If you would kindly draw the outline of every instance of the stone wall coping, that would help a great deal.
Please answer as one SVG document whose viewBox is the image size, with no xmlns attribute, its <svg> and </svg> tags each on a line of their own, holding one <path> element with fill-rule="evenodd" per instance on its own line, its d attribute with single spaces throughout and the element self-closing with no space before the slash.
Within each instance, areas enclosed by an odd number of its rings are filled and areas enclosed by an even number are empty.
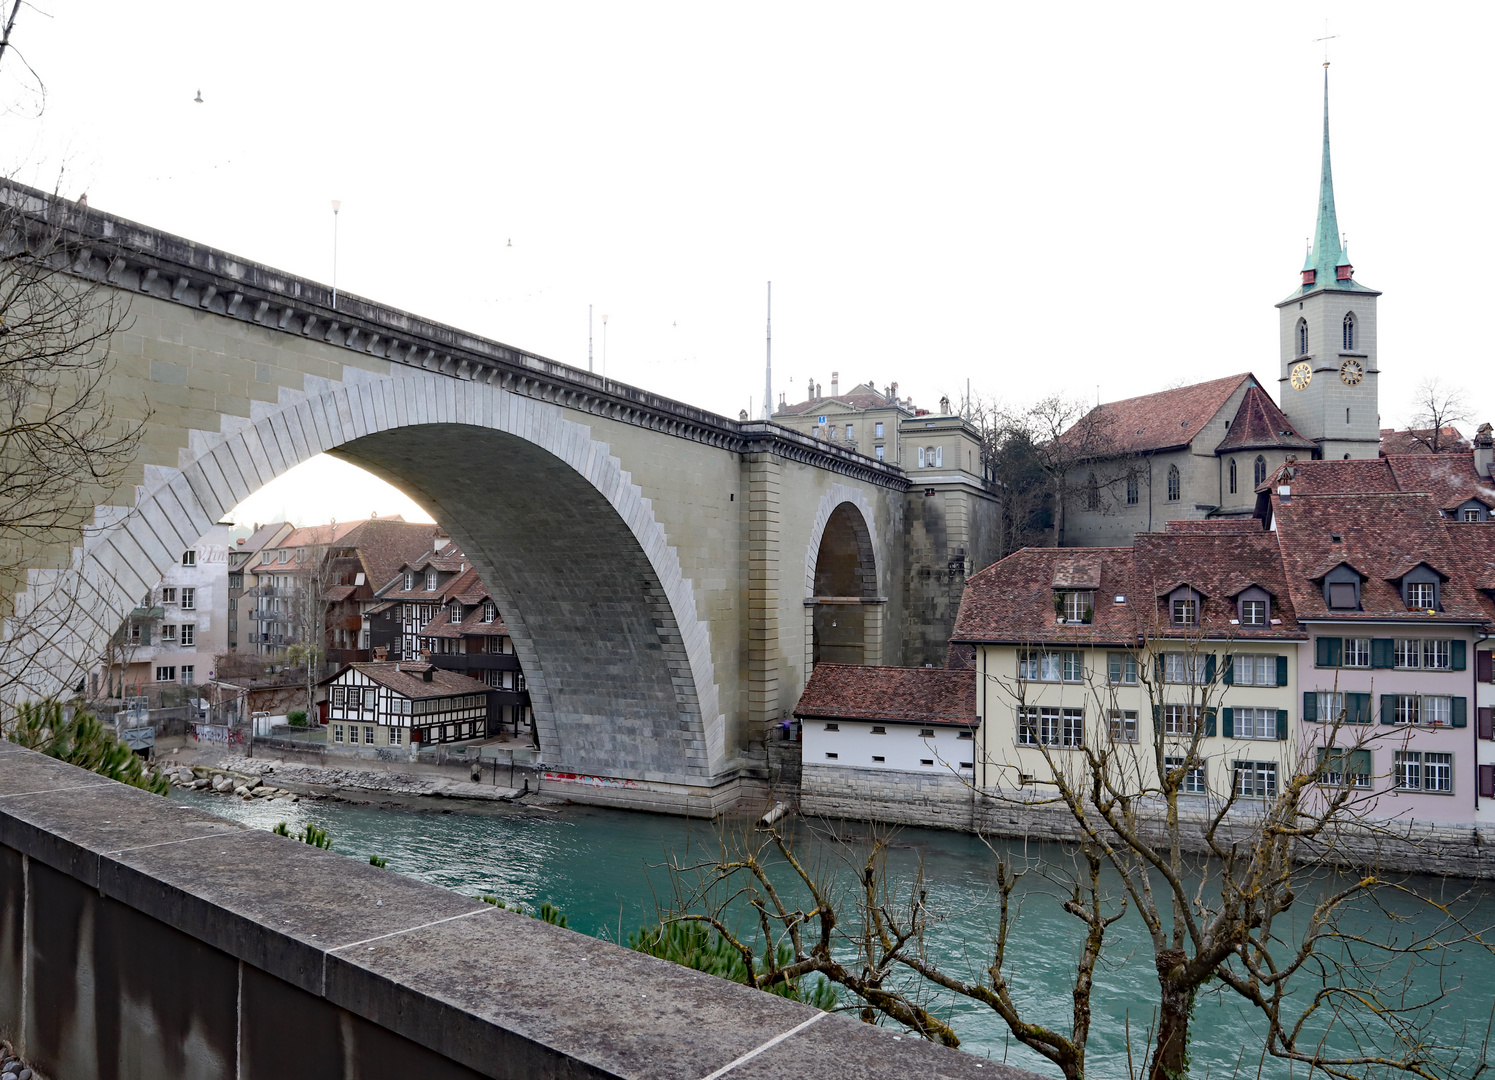
<svg viewBox="0 0 1495 1080">
<path fill-rule="evenodd" d="M 768 452 L 903 492 L 909 481 L 902 469 L 764 421 L 743 423 L 480 336 L 339 290 L 334 308 L 332 288 L 9 180 L 0 184 L 0 199 L 33 219 L 39 230 L 56 228 L 64 239 L 66 266 L 59 261 L 56 269 L 170 302 L 460 379 L 499 384 L 512 392 L 740 453 Z"/>
<path fill-rule="evenodd" d="M 0 743 L 0 843 L 98 890 L 100 894 L 484 1075 L 509 1076 L 520 1060 L 540 1066 L 544 1075 L 674 1080 L 802 1078 L 896 1080 L 917 1076 L 996 1080 L 1037 1080 L 1035 1075 L 766 994 L 483 903 L 328 851 L 247 827 L 106 779 L 10 744 Z"/>
</svg>

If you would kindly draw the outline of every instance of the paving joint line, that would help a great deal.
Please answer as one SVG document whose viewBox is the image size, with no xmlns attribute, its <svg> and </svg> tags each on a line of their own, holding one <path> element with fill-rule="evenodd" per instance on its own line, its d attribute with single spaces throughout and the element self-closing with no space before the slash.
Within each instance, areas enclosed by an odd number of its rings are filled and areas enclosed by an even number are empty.
<svg viewBox="0 0 1495 1080">
<path fill-rule="evenodd" d="M 404 928 L 384 934 L 334 947 L 328 949 L 327 953 L 333 953 L 358 946 L 364 945 L 435 926 L 491 911 L 497 910 L 497 906 L 484 904 L 482 908 L 477 908 L 467 912 L 422 924 Z"/>
<path fill-rule="evenodd" d="M 818 1013 L 794 1027 L 783 1032 L 754 1049 L 742 1055 L 720 1068 L 704 1076 L 701 1080 L 716 1080 L 782 1042 L 797 1034 L 831 1014 L 827 1012 Z"/>
<path fill-rule="evenodd" d="M 93 783 L 74 785 L 63 787 L 31 791 L 7 793 L 0 796 L 0 798 L 9 798 L 61 792 L 87 790 L 96 787 L 106 787 L 110 783 L 106 781 L 101 783 Z"/>
<path fill-rule="evenodd" d="M 109 850 L 100 853 L 109 856 L 160 847 L 199 841 L 207 839 L 221 839 L 227 836 L 235 836 L 240 835 L 240 830 L 229 827 L 223 832 L 208 832 L 197 836 Z M 205 823 L 217 827 L 219 823 L 215 822 Z M 232 824 L 225 821 L 225 827 Z"/>
</svg>

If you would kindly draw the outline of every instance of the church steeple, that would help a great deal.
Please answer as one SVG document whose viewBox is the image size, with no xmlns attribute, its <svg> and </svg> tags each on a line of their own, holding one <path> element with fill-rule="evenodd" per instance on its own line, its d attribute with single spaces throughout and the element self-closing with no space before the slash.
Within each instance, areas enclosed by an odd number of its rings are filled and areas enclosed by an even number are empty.
<svg viewBox="0 0 1495 1080">
<path fill-rule="evenodd" d="M 1301 273 L 1301 287 L 1303 292 L 1352 282 L 1353 272 L 1338 226 L 1333 187 L 1329 125 L 1328 62 L 1324 63 L 1324 98 L 1323 135 L 1320 186 L 1315 233 Z"/>
</svg>

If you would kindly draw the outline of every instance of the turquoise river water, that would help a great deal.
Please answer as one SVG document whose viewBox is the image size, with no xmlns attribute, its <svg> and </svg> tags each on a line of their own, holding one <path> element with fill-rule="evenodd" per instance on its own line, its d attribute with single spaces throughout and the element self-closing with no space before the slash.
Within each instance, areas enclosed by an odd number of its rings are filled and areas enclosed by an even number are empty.
<svg viewBox="0 0 1495 1080">
<path fill-rule="evenodd" d="M 395 809 L 322 802 L 275 806 L 174 789 L 172 796 L 257 828 L 268 829 L 285 820 L 294 831 L 309 821 L 330 830 L 334 851 L 362 859 L 375 854 L 387 859 L 390 870 L 469 895 L 485 892 L 532 907 L 549 900 L 565 913 L 573 930 L 616 940 L 650 921 L 672 897 L 672 877 L 665 863 L 714 856 L 722 843 L 717 825 L 678 818 L 576 806 L 549 813 L 498 808 L 486 812 Z M 994 856 L 977 838 L 964 834 L 906 828 L 893 834 L 888 859 L 889 879 L 907 884 L 922 865 L 931 907 L 945 916 L 927 950 L 949 969 L 977 979 L 989 956 L 997 919 Z M 1018 887 L 1021 911 L 1009 945 L 1008 969 L 1015 994 L 1039 1022 L 1066 1027 L 1080 924 L 1058 906 L 1056 877 L 1070 862 L 1054 844 L 1006 849 L 1035 867 Z M 1157 985 L 1142 921 L 1129 913 L 1113 930 L 1114 943 L 1096 977 L 1095 1024 L 1089 1051 L 1090 1075 L 1123 1078 L 1128 1076 L 1127 1031 L 1138 1048 L 1145 1038 Z M 1456 1074 L 1468 1074 L 1480 1060 L 1495 1003 L 1495 957 L 1478 944 L 1467 944 L 1446 952 L 1442 972 L 1422 970 L 1415 977 L 1415 991 L 1427 997 L 1440 983 L 1448 992 L 1437 1007 L 1421 1013 L 1426 1039 L 1452 1049 L 1439 1053 Z M 1263 1023 L 1228 993 L 1204 993 L 1196 1007 L 1191 1053 L 1193 1077 L 1305 1076 L 1307 1071 L 1261 1057 Z M 940 1010 L 960 1034 L 963 1050 L 1055 1075 L 1056 1070 L 1012 1039 L 997 1014 L 966 999 L 939 998 Z M 820 876 L 834 873 L 844 888 L 863 857 L 861 847 L 802 832 L 801 852 Z M 1495 891 L 1470 882 L 1414 881 L 1419 891 L 1461 904 L 1473 922 L 1495 923 Z M 1437 926 L 1426 906 L 1410 904 L 1392 914 L 1406 918 L 1395 931 L 1404 942 Z M 1378 931 L 1386 925 L 1386 914 L 1364 912 L 1359 926 Z M 855 913 L 847 903 L 842 921 Z"/>
</svg>

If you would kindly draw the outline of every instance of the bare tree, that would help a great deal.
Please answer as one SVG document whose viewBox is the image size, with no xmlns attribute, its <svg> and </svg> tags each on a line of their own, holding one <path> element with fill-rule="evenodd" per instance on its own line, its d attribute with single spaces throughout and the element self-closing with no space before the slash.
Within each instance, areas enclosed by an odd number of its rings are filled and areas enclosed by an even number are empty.
<svg viewBox="0 0 1495 1080">
<path fill-rule="evenodd" d="M 96 506 L 118 502 L 117 492 L 132 466 L 146 418 L 117 418 L 109 392 L 112 338 L 129 323 L 128 305 L 111 286 L 71 273 L 82 252 L 70 227 L 79 208 L 0 181 L 0 593 L 9 599 L 28 584 L 28 571 L 47 566 L 58 568 L 30 584 L 44 586 L 45 602 L 8 612 L 6 640 L 0 644 L 0 691 L 61 681 L 69 690 L 96 657 L 76 655 L 78 622 L 120 620 L 125 612 L 101 613 L 98 598 L 68 567 L 83 529 L 91 523 Z M 35 671 L 40 656 L 47 656 L 44 672 Z"/>
<path fill-rule="evenodd" d="M 1457 423 L 1469 423 L 1472 419 L 1467 399 L 1461 387 L 1443 385 L 1437 377 L 1430 377 L 1421 383 L 1412 401 L 1408 435 L 1411 441 L 1426 448 L 1432 454 L 1455 452 L 1465 447 L 1453 426 Z"/>
<path fill-rule="evenodd" d="M 327 623 L 331 602 L 328 592 L 338 582 L 333 550 L 331 543 L 318 541 L 303 545 L 296 553 L 295 590 L 291 599 L 291 625 L 295 641 L 286 650 L 286 661 L 296 667 L 304 667 L 307 717 L 310 723 L 315 719 L 315 687 L 320 678 L 327 653 L 328 628 Z M 329 540 L 336 533 L 334 522 L 323 527 Z"/>
<path fill-rule="evenodd" d="M 1368 747 L 1398 733 L 1348 713 L 1344 696 L 1328 695 L 1330 711 L 1316 738 L 1273 771 L 1270 786 L 1234 768 L 1209 772 L 1204 740 L 1217 733 L 1230 658 L 1217 664 L 1213 643 L 1153 633 L 1140 643 L 1135 658 L 1136 691 L 1154 714 L 1148 737 L 1135 713 L 1128 729 L 1116 686 L 1107 676 L 1086 678 L 1088 729 L 1062 730 L 1029 704 L 1026 678 L 988 675 L 1018 711 L 1020 744 L 1045 767 L 998 752 L 987 757 L 1006 779 L 981 794 L 1069 827 L 1064 859 L 1027 860 L 988 840 L 996 865 L 996 926 L 990 949 L 965 969 L 951 966 L 949 948 L 932 948 L 942 930 L 920 872 L 902 884 L 891 881 L 885 867 L 886 840 L 875 831 L 847 881 L 810 857 L 784 824 L 767 816 L 754 834 L 729 842 L 717 857 L 673 864 L 678 890 L 668 921 L 703 921 L 744 956 L 758 986 L 817 973 L 857 995 L 865 1018 L 886 1017 L 936 1041 L 957 1046 L 960 1037 L 938 1008 L 937 993 L 954 994 L 992 1009 L 1015 1038 L 1073 1080 L 1086 1076 L 1096 971 L 1117 948 L 1111 928 L 1127 914 L 1142 921 L 1157 981 L 1153 1020 L 1139 1049 L 1148 1080 L 1176 1080 L 1189 1074 L 1188 1046 L 1196 1001 L 1206 992 L 1233 994 L 1261 1019 L 1265 1054 L 1336 1078 L 1479 1075 L 1485 1047 L 1439 1045 L 1428 1022 L 1451 986 L 1439 973 L 1454 945 L 1484 946 L 1459 915 L 1459 902 L 1419 895 L 1413 882 L 1384 875 L 1374 864 L 1377 844 L 1416 844 L 1406 829 L 1374 817 Z M 1053 1003 L 1019 992 L 1029 955 L 1011 944 L 1023 907 L 1019 884 L 1036 872 L 1076 926 L 1067 1024 L 1047 1022 Z M 1410 925 L 1408 905 L 1433 915 L 1431 928 Z M 788 942 L 789 951 L 776 959 L 764 945 Z M 1417 976 L 1434 975 L 1420 993 Z"/>
</svg>

